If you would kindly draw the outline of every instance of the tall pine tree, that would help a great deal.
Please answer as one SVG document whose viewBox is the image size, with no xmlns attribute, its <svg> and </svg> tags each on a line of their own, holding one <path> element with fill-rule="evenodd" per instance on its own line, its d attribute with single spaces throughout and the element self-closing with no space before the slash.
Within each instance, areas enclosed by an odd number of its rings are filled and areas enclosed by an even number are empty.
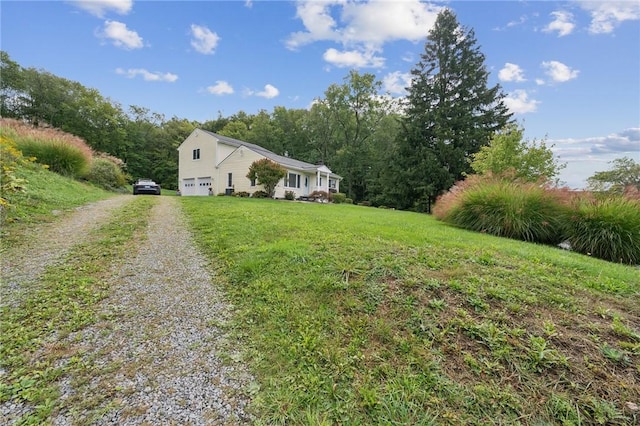
<svg viewBox="0 0 640 426">
<path fill-rule="evenodd" d="M 512 116 L 503 102 L 504 95 L 499 85 L 488 87 L 488 72 L 484 64 L 485 58 L 478 47 L 474 32 L 460 26 L 454 13 L 446 8 L 438 16 L 433 29 L 429 33 L 421 59 L 412 70 L 412 84 L 408 91 L 407 108 L 399 138 L 392 178 L 395 183 L 390 189 L 389 197 L 395 200 L 397 207 L 425 211 L 436 196 L 472 171 L 470 167 L 471 156 L 490 141 L 492 134 L 507 124 Z"/>
</svg>

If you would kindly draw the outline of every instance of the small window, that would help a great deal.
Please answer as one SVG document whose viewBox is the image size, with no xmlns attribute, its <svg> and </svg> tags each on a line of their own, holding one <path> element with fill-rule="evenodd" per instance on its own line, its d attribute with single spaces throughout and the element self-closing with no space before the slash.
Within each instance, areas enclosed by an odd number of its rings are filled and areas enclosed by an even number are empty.
<svg viewBox="0 0 640 426">
<path fill-rule="evenodd" d="M 250 183 L 251 187 L 255 187 L 256 185 L 256 178 L 254 178 L 250 180 Z"/>
<path fill-rule="evenodd" d="M 232 173 L 228 173 L 228 185 L 226 186 L 231 187 L 232 187 Z"/>
<path fill-rule="evenodd" d="M 200 149 L 198 148 L 193 150 L 193 160 L 197 160 L 200 159 Z"/>
</svg>

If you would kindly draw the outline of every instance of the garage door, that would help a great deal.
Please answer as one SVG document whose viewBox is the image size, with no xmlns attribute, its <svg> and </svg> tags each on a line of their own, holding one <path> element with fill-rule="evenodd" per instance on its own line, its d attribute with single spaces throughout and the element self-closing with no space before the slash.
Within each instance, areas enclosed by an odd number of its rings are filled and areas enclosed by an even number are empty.
<svg viewBox="0 0 640 426">
<path fill-rule="evenodd" d="M 189 179 L 184 179 L 183 178 L 181 191 L 182 195 L 195 195 L 196 191 L 195 178 L 191 178 Z"/>
<path fill-rule="evenodd" d="M 209 190 L 212 186 L 212 178 L 210 177 L 199 177 L 197 180 L 197 186 L 196 184 L 197 191 L 197 195 L 209 195 Z"/>
</svg>

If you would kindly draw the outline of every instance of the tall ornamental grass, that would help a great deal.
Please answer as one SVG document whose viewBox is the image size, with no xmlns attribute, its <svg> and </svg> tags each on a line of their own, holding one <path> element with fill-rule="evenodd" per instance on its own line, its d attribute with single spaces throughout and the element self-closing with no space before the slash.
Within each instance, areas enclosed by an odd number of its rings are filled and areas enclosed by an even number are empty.
<svg viewBox="0 0 640 426">
<path fill-rule="evenodd" d="M 584 254 L 614 262 L 629 264 L 640 264 L 640 200 L 618 196 L 606 198 L 592 198 L 584 196 L 574 202 L 572 212 L 567 221 L 566 234 L 573 250 Z"/>
<path fill-rule="evenodd" d="M 53 171 L 62 175 L 76 178 L 83 177 L 89 172 L 93 153 L 91 149 L 83 139 L 57 129 L 35 127 L 17 120 L 7 119 L 0 119 L 0 132 L 14 139 L 17 147 L 26 157 L 35 157 L 37 163 L 46 165 Z"/>
<path fill-rule="evenodd" d="M 36 162 L 48 166 L 50 170 L 62 175 L 76 178 L 86 176 L 90 169 L 91 161 L 91 156 L 87 157 L 80 149 L 61 140 L 26 138 L 16 140 L 17 147 L 22 151 L 25 156 L 36 158 Z"/>
<path fill-rule="evenodd" d="M 531 242 L 556 244 L 562 241 L 566 212 L 562 191 L 553 191 L 535 183 L 525 183 L 488 176 L 472 176 L 464 182 L 456 184 L 453 189 L 437 200 L 434 213 L 439 219 L 463 228 L 498 236 Z"/>
</svg>

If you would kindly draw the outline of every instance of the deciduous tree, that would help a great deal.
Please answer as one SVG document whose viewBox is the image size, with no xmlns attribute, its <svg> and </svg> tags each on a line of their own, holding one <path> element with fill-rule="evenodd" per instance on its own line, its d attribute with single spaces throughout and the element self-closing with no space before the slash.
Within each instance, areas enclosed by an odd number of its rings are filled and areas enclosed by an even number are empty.
<svg viewBox="0 0 640 426">
<path fill-rule="evenodd" d="M 270 197 L 274 197 L 275 187 L 279 181 L 286 176 L 286 171 L 282 166 L 275 162 L 264 157 L 263 159 L 257 160 L 252 163 L 246 176 L 251 180 L 255 180 L 258 184 L 263 185 L 265 191 Z"/>
<path fill-rule="evenodd" d="M 618 194 L 622 194 L 629 187 L 634 187 L 640 191 L 640 163 L 638 163 L 630 157 L 621 157 L 610 162 L 613 166 L 612 170 L 597 172 L 587 180 L 588 188 L 595 191 L 600 191 Z"/>
<path fill-rule="evenodd" d="M 565 165 L 558 162 L 550 148 L 546 146 L 545 140 L 529 142 L 523 139 L 524 129 L 515 123 L 510 123 L 502 129 L 494 134 L 489 144 L 481 147 L 479 152 L 472 156 L 471 168 L 478 174 L 491 173 L 495 175 L 510 174 L 515 178 L 530 182 L 544 180 L 550 183 L 554 182 L 560 171 Z"/>
</svg>

